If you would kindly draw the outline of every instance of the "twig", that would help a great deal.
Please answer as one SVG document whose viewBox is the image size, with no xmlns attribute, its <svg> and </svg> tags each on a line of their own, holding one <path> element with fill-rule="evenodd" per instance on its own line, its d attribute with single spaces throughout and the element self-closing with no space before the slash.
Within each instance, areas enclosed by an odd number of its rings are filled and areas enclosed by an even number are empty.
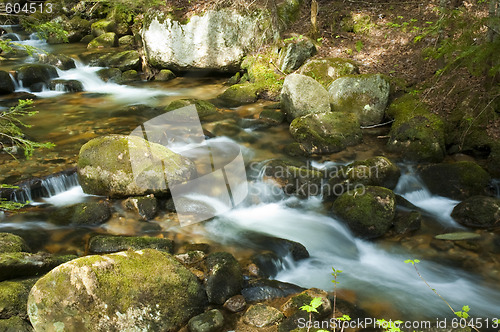
<svg viewBox="0 0 500 332">
<path fill-rule="evenodd" d="M 287 74 L 280 70 L 277 66 L 272 60 L 271 58 L 270 62 L 276 69 L 277 70 L 282 74 L 286 76 Z"/>
<path fill-rule="evenodd" d="M 384 123 L 374 125 L 366 126 L 362 126 L 359 128 L 364 129 L 368 129 L 384 126 L 391 123 L 395 121 L 394 119 L 389 121 L 388 121 Z"/>
</svg>

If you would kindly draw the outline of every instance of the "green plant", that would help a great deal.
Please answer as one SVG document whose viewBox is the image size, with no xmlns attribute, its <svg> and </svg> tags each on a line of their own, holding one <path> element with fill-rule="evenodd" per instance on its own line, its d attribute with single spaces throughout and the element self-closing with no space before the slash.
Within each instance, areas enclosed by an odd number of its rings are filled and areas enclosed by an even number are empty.
<svg viewBox="0 0 500 332">
<path fill-rule="evenodd" d="M 363 46 L 364 46 L 362 41 L 357 41 L 355 46 L 356 50 L 358 53 L 361 52 L 362 48 L 363 50 Z"/>
<path fill-rule="evenodd" d="M 68 32 L 64 30 L 63 26 L 59 23 L 55 22 L 41 22 L 37 20 L 24 20 L 22 24 L 24 29 L 29 32 L 35 32 L 40 39 L 47 39 L 51 37 L 64 41 L 64 42 L 68 42 Z"/>
<path fill-rule="evenodd" d="M 377 319 L 377 321 L 376 321 L 379 327 L 383 328 L 386 332 L 401 332 L 401 330 L 399 327 L 403 322 L 399 320 L 393 321 L 389 320 L 389 321 L 384 320 L 386 319 Z"/>
<path fill-rule="evenodd" d="M 22 203 L 14 202 L 6 200 L 8 199 L 2 198 L 0 196 L 0 211 L 13 211 L 18 210 L 26 205 L 30 203 L 31 202 Z M 0 184 L 0 189 L 18 189 L 18 187 L 4 184 Z"/>
<path fill-rule="evenodd" d="M 322 300 L 320 297 L 316 297 L 312 299 L 308 305 L 304 305 L 300 307 L 300 310 L 307 311 L 305 312 L 309 313 L 309 322 L 307 330 L 309 332 L 309 331 L 311 327 L 312 317 L 312 313 L 318 313 L 317 308 L 321 306 L 322 302 Z"/>
</svg>

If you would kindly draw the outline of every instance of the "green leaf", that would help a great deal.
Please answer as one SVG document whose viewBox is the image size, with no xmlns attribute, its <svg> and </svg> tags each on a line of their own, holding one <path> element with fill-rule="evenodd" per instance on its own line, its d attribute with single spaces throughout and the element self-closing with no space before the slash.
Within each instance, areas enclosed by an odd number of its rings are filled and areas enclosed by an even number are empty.
<svg viewBox="0 0 500 332">
<path fill-rule="evenodd" d="M 310 306 L 316 309 L 317 308 L 322 305 L 322 299 L 320 297 L 316 297 L 312 299 L 310 303 Z"/>
</svg>

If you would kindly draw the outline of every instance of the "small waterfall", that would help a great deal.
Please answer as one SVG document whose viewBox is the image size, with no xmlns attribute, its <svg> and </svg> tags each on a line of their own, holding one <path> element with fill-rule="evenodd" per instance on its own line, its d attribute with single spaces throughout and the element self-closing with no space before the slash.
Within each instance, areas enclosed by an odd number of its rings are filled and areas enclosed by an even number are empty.
<svg viewBox="0 0 500 332">
<path fill-rule="evenodd" d="M 42 180 L 42 186 L 48 194 L 48 198 L 54 196 L 69 190 L 74 187 L 79 186 L 76 172 L 69 175 L 64 174 L 48 177 Z"/>
<path fill-rule="evenodd" d="M 13 191 L 11 195 L 10 200 L 15 202 L 22 203 L 33 202 L 32 190 L 31 185 L 27 184 L 25 185 L 20 185 L 18 190 Z"/>
<path fill-rule="evenodd" d="M 22 84 L 22 83 L 20 84 L 14 76 L 10 73 L 9 72 L 9 76 L 10 76 L 12 81 L 14 85 L 15 91 L 18 91 L 23 89 Z"/>
</svg>

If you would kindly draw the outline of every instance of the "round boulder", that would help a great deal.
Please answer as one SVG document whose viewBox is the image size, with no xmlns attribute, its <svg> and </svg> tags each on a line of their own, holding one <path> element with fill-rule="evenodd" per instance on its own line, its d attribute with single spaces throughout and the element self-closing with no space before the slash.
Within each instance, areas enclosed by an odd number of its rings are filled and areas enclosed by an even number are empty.
<svg viewBox="0 0 500 332">
<path fill-rule="evenodd" d="M 80 258 L 59 266 L 40 279 L 31 290 L 28 300 L 28 312 L 30 320 L 35 330 L 39 331 L 56 329 L 62 330 L 109 331 L 139 330 L 156 331 L 176 331 L 192 317 L 202 312 L 206 302 L 206 295 L 196 276 L 180 264 L 169 254 L 151 249 L 140 251 L 130 251 L 100 256 L 89 256 Z"/>
<path fill-rule="evenodd" d="M 197 173 L 192 161 L 173 152 L 161 145 L 147 141 L 137 136 L 110 135 L 93 139 L 82 146 L 79 154 L 78 165 L 78 171 L 79 181 L 85 193 L 118 197 L 129 196 L 142 196 L 149 193 L 158 194 L 167 194 L 168 184 L 165 179 L 174 180 L 175 183 L 189 180 Z"/>
<path fill-rule="evenodd" d="M 299 74 L 310 76 L 316 80 L 326 88 L 335 80 L 341 76 L 359 74 L 359 68 L 353 61 L 340 58 L 324 58 L 320 59 L 315 59 L 307 61 L 299 70 Z"/>
<path fill-rule="evenodd" d="M 59 77 L 56 68 L 50 65 L 46 64 L 37 64 L 26 64 L 16 68 L 17 75 L 17 79 L 22 83 L 24 87 L 28 87 L 36 83 L 47 83 L 53 78 Z"/>
<path fill-rule="evenodd" d="M 14 234 L 8 233 L 0 233 L 0 253 L 24 252 L 28 252 L 30 251 L 26 243 L 23 238 Z"/>
<path fill-rule="evenodd" d="M 334 202 L 334 211 L 341 219 L 345 220 L 352 231 L 361 238 L 370 239 L 379 237 L 385 234 L 392 225 L 395 214 L 396 198 L 393 192 L 386 188 L 374 186 L 358 187 L 357 189 L 343 194 Z"/>
<path fill-rule="evenodd" d="M 206 279 L 206 290 L 208 297 L 210 303 L 223 305 L 228 298 L 240 293 L 242 288 L 243 280 L 242 272 L 238 262 L 230 253 L 224 252 L 216 252 L 207 256 L 205 263 L 208 271 L 208 275 Z"/>
<path fill-rule="evenodd" d="M 459 223 L 464 226 L 476 228 L 495 228 L 500 227 L 500 199 L 484 196 L 473 196 L 458 204 L 453 210 L 451 216 Z"/>
<path fill-rule="evenodd" d="M 87 47 L 88 49 L 101 48 L 109 48 L 114 47 L 117 45 L 118 41 L 117 36 L 115 33 L 111 32 L 107 32 L 95 38 L 90 42 L 89 43 Z"/>
<path fill-rule="evenodd" d="M 281 94 L 281 109 L 287 114 L 287 118 L 290 122 L 296 118 L 313 113 L 323 113 L 331 111 L 328 92 L 326 90 L 323 86 L 312 78 L 304 75 L 296 74 L 290 74 L 285 78 Z"/>
</svg>

